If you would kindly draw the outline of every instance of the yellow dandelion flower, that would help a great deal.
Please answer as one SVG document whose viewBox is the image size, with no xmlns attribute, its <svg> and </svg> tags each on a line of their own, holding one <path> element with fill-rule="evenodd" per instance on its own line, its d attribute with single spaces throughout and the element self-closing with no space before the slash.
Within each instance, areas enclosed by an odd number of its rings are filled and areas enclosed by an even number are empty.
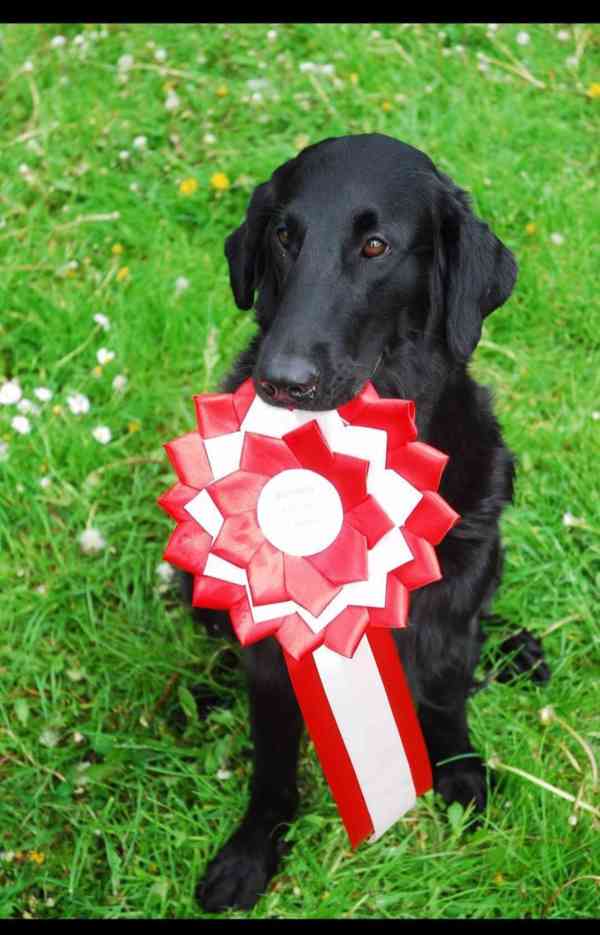
<svg viewBox="0 0 600 935">
<path fill-rule="evenodd" d="M 100 378 L 102 374 L 103 370 L 101 366 L 97 365 L 93 368 L 92 373 L 95 378 Z"/>
<path fill-rule="evenodd" d="M 124 251 L 124 249 L 123 245 L 119 243 L 116 243 L 112 246 L 111 251 L 114 256 L 122 255 Z"/>
<path fill-rule="evenodd" d="M 494 881 L 497 885 L 501 885 L 505 882 L 505 878 L 504 876 L 501 872 L 497 872 L 494 877 Z"/>
<path fill-rule="evenodd" d="M 305 134 L 299 134 L 294 140 L 294 145 L 296 149 L 301 150 L 308 146 L 310 142 L 309 137 Z"/>
<path fill-rule="evenodd" d="M 128 423 L 128 433 L 134 433 L 140 431 L 141 427 L 141 422 L 135 418 Z"/>
<path fill-rule="evenodd" d="M 216 92 L 217 96 L 221 97 L 225 97 L 228 93 L 228 89 L 227 85 L 223 84 L 221 85 L 220 85 L 216 88 Z"/>
<path fill-rule="evenodd" d="M 392 105 L 390 101 L 388 100 L 384 100 L 381 105 L 382 109 L 386 112 L 388 112 L 392 110 Z"/>
<path fill-rule="evenodd" d="M 197 179 L 190 177 L 182 180 L 179 186 L 179 191 L 181 195 L 188 196 L 193 195 L 197 190 L 199 186 Z"/>
<path fill-rule="evenodd" d="M 586 92 L 587 96 L 593 99 L 600 97 L 600 82 L 593 82 L 589 87 Z"/>
<path fill-rule="evenodd" d="M 43 864 L 45 860 L 45 856 L 42 852 L 36 851 L 31 851 L 29 855 L 29 860 L 38 864 L 39 865 Z"/>
<path fill-rule="evenodd" d="M 219 191 L 223 191 L 227 190 L 230 186 L 230 181 L 227 175 L 223 172 L 219 172 L 214 174 L 211 178 L 211 186 L 215 189 Z"/>
<path fill-rule="evenodd" d="M 116 278 L 118 282 L 123 282 L 128 278 L 129 274 L 129 267 L 123 266 L 117 271 Z"/>
<path fill-rule="evenodd" d="M 63 411 L 63 407 L 59 404 L 55 404 L 52 408 L 52 413 L 57 416 L 61 415 Z"/>
<path fill-rule="evenodd" d="M 534 222 L 530 222 L 526 224 L 525 228 L 525 232 L 530 236 L 534 235 L 537 231 L 537 226 Z"/>
<path fill-rule="evenodd" d="M 359 77 L 358 73 L 354 72 L 349 75 L 349 79 L 352 85 L 357 85 L 359 81 Z"/>
</svg>

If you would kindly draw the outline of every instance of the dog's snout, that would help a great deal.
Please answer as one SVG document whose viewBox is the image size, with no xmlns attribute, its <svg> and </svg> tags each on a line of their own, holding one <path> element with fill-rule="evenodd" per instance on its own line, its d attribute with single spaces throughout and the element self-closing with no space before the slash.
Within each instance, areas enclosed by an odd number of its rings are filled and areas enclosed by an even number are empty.
<svg viewBox="0 0 600 935">
<path fill-rule="evenodd" d="M 258 381 L 260 387 L 264 395 L 273 402 L 293 404 L 306 402 L 311 400 L 315 397 L 319 380 L 319 374 L 314 366 L 302 358 L 294 357 L 284 359 L 280 358 L 274 359 L 263 368 Z"/>
</svg>

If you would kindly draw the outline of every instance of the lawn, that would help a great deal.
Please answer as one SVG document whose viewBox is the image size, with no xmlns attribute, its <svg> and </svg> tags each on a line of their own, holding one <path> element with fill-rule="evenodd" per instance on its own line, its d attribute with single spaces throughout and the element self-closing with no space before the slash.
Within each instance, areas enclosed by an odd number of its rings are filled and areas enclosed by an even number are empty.
<svg viewBox="0 0 600 935">
<path fill-rule="evenodd" d="M 248 774 L 247 706 L 241 677 L 226 666 L 232 648 L 198 631 L 179 602 L 160 559 L 172 524 L 154 501 L 174 479 L 161 444 L 193 426 L 192 394 L 214 388 L 255 330 L 251 315 L 234 308 L 223 251 L 223 238 L 241 221 L 252 188 L 311 141 L 348 133 L 380 131 L 424 149 L 440 167 L 471 192 L 477 210 L 519 258 L 519 286 L 506 306 L 488 319 L 471 369 L 494 390 L 502 431 L 520 461 L 515 504 L 505 513 L 506 574 L 494 609 L 511 623 L 494 628 L 485 647 L 489 663 L 500 640 L 523 626 L 542 638 L 553 677 L 547 687 L 493 682 L 469 703 L 474 742 L 499 776 L 481 828 L 468 830 L 471 816 L 428 795 L 376 844 L 351 851 L 312 749 L 305 745 L 301 765 L 302 811 L 287 836 L 292 848 L 252 917 L 556 918 L 597 916 L 599 899 L 598 694 L 600 667 L 597 609 L 600 519 L 596 494 L 600 415 L 597 208 L 600 27 L 592 25 L 267 24 L 187 25 L 0 25 L 0 539 L 0 917 L 202 917 L 192 893 L 207 861 L 235 827 L 246 802 Z M 218 689 L 229 703 L 199 719 L 192 698 L 197 685 Z"/>
</svg>

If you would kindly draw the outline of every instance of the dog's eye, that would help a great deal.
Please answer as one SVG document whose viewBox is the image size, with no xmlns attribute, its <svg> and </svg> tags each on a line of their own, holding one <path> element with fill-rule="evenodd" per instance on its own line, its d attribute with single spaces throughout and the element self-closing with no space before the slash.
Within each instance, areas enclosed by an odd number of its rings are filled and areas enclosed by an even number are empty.
<svg viewBox="0 0 600 935">
<path fill-rule="evenodd" d="M 380 238 L 374 237 L 369 237 L 363 245 L 362 252 L 362 256 L 369 258 L 380 256 L 388 250 L 388 244 Z"/>
<path fill-rule="evenodd" d="M 276 235 L 281 245 L 287 249 L 289 245 L 290 241 L 290 235 L 288 229 L 284 226 L 280 226 L 276 231 Z"/>
</svg>

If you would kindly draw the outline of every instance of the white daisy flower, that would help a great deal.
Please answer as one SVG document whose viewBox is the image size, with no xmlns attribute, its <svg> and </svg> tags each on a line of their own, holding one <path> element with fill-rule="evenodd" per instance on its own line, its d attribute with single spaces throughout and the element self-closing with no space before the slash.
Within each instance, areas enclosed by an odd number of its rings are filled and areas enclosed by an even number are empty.
<svg viewBox="0 0 600 935">
<path fill-rule="evenodd" d="M 530 44 L 530 35 L 525 31 L 521 31 L 517 33 L 516 40 L 517 44 L 524 46 Z"/>
<path fill-rule="evenodd" d="M 123 392 L 127 385 L 128 381 L 126 375 L 120 374 L 115 376 L 112 382 L 113 389 L 117 392 Z"/>
<path fill-rule="evenodd" d="M 175 572 L 174 568 L 170 564 L 165 561 L 161 561 L 157 566 L 155 571 L 157 576 L 162 583 L 167 584 L 173 579 Z"/>
<path fill-rule="evenodd" d="M 553 244 L 558 245 L 562 245 L 564 242 L 564 237 L 561 233 L 557 232 L 550 233 L 550 239 Z"/>
<path fill-rule="evenodd" d="M 215 143 L 216 143 L 217 139 L 215 135 L 212 133 L 208 132 L 204 135 L 203 140 L 207 145 L 211 145 Z"/>
<path fill-rule="evenodd" d="M 11 421 L 11 425 L 14 430 L 20 434 L 24 435 L 31 433 L 31 425 L 29 420 L 26 416 L 21 415 L 13 417 Z"/>
<path fill-rule="evenodd" d="M 45 476 L 41 478 L 40 477 L 39 483 L 42 488 L 42 489 L 46 489 L 50 486 L 52 482 L 52 478 L 49 476 Z"/>
<path fill-rule="evenodd" d="M 23 394 L 19 384 L 17 380 L 9 380 L 0 386 L 0 405 L 11 405 L 18 402 Z"/>
<path fill-rule="evenodd" d="M 216 774 L 218 780 L 224 781 L 228 780 L 232 775 L 231 771 L 220 767 Z"/>
<path fill-rule="evenodd" d="M 184 276 L 178 276 L 175 282 L 175 292 L 177 297 L 183 292 L 189 288 L 190 282 L 188 278 Z"/>
<path fill-rule="evenodd" d="M 84 554 L 94 554 L 103 550 L 106 545 L 106 541 L 100 531 L 97 528 L 91 527 L 83 531 L 78 538 L 78 542 L 81 550 Z"/>
<path fill-rule="evenodd" d="M 66 39 L 64 35 L 56 35 L 51 39 L 49 44 L 51 48 L 58 48 L 63 47 L 66 43 Z"/>
<path fill-rule="evenodd" d="M 302 62 L 299 66 L 299 71 L 305 73 L 312 72 L 316 71 L 316 65 L 311 62 Z"/>
<path fill-rule="evenodd" d="M 40 411 L 38 406 L 35 405 L 30 399 L 26 398 L 22 398 L 17 404 L 17 409 L 20 413 L 25 414 L 38 415 Z"/>
<path fill-rule="evenodd" d="M 181 101 L 178 95 L 174 91 L 170 91 L 167 96 L 164 107 L 169 111 L 172 112 L 178 109 L 181 105 Z"/>
<path fill-rule="evenodd" d="M 166 61 L 167 57 L 167 51 L 163 48 L 158 48 L 154 53 L 154 57 L 156 61 L 161 62 Z"/>
<path fill-rule="evenodd" d="M 34 66 L 31 60 L 26 60 L 22 67 L 22 71 L 30 73 L 34 71 Z"/>
<path fill-rule="evenodd" d="M 272 29 L 267 32 L 267 37 L 268 41 L 273 42 L 277 39 L 277 34 L 278 36 L 277 30 L 273 29 Z"/>
<path fill-rule="evenodd" d="M 135 193 L 139 193 L 140 191 L 140 186 L 139 182 L 135 181 L 132 181 L 129 186 L 129 190 Z"/>
<path fill-rule="evenodd" d="M 90 408 L 90 402 L 87 396 L 80 393 L 76 393 L 71 395 L 67 396 L 67 404 L 71 412 L 76 415 L 84 414 L 88 412 Z"/>
<path fill-rule="evenodd" d="M 102 366 L 109 363 L 115 358 L 115 353 L 103 347 L 98 350 L 96 355 L 98 363 Z"/>
<path fill-rule="evenodd" d="M 93 315 L 93 319 L 104 331 L 108 331 L 110 328 L 110 321 L 108 317 L 102 313 L 97 313 Z"/>
<path fill-rule="evenodd" d="M 134 57 L 130 54 L 125 54 L 119 58 L 117 65 L 120 71 L 126 71 L 132 68 L 134 64 Z"/>
<path fill-rule="evenodd" d="M 147 145 L 147 139 L 145 135 L 139 135 L 134 138 L 132 145 L 134 149 L 140 150 L 144 150 Z"/>
<path fill-rule="evenodd" d="M 575 516 L 569 511 L 568 511 L 563 514 L 562 520 L 563 524 L 567 527 L 573 527 L 585 524 L 585 521 Z"/>
<path fill-rule="evenodd" d="M 38 739 L 40 744 L 49 748 L 56 747 L 60 739 L 60 735 L 55 729 L 47 728 L 41 732 Z"/>
<path fill-rule="evenodd" d="M 556 38 L 560 41 L 564 42 L 569 40 L 570 38 L 570 34 L 567 30 L 561 29 L 556 34 Z"/>
<path fill-rule="evenodd" d="M 121 150 L 119 153 L 119 158 L 121 161 L 125 161 L 129 160 L 130 156 L 129 152 L 126 150 Z"/>
<path fill-rule="evenodd" d="M 98 426 L 93 429 L 91 433 L 95 440 L 104 445 L 109 443 L 112 439 L 112 434 L 110 428 L 107 426 Z"/>
</svg>

